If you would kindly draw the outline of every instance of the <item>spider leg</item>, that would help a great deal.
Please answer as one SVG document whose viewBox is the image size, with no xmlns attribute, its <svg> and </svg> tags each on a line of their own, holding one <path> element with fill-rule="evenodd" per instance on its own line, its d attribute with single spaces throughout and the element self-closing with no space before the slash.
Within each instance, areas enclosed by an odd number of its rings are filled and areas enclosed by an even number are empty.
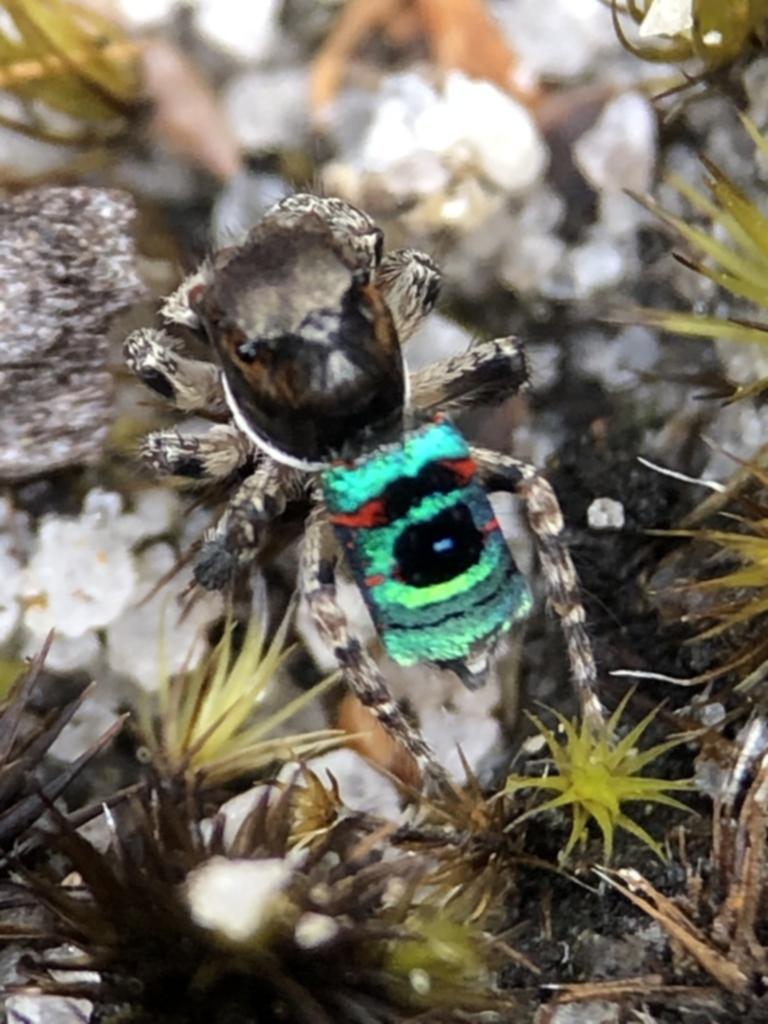
<svg viewBox="0 0 768 1024">
<path fill-rule="evenodd" d="M 246 565 L 255 557 L 264 535 L 264 527 L 281 515 L 290 500 L 300 497 L 304 489 L 302 473 L 264 456 L 253 473 L 244 480 L 215 526 L 207 532 L 195 562 L 194 575 L 197 582 L 207 590 L 223 589 L 230 581 L 238 568 Z"/>
<path fill-rule="evenodd" d="M 482 448 L 471 448 L 472 453 L 488 491 L 509 491 L 521 497 L 525 503 L 527 516 L 536 544 L 548 601 L 559 618 L 564 636 L 571 673 L 584 720 L 597 727 L 604 723 L 604 710 L 597 694 L 597 674 L 591 645 L 585 625 L 585 611 L 580 597 L 578 577 L 570 554 L 562 538 L 564 523 L 558 500 L 550 484 L 536 468 L 512 457 Z"/>
<path fill-rule="evenodd" d="M 126 363 L 136 376 L 149 388 L 169 401 L 179 410 L 207 412 L 212 415 L 224 415 L 227 409 L 219 368 L 212 363 L 188 358 L 178 354 L 179 340 L 163 329 L 141 328 L 132 332 L 124 342 L 123 350 Z"/>
<path fill-rule="evenodd" d="M 168 323 L 184 326 L 196 331 L 200 331 L 202 326 L 192 304 L 192 294 L 195 290 L 206 287 L 213 280 L 214 272 L 214 267 L 210 261 L 206 260 L 192 273 L 187 275 L 175 291 L 165 298 L 160 311 L 161 318 Z M 220 258 L 228 250 L 223 250 L 219 254 Z"/>
<path fill-rule="evenodd" d="M 407 248 L 390 251 L 384 255 L 375 274 L 375 283 L 381 291 L 392 314 L 401 344 L 409 339 L 434 306 L 440 290 L 441 274 L 433 260 L 427 254 L 414 249 Z"/>
<path fill-rule="evenodd" d="M 449 777 L 422 736 L 409 722 L 393 698 L 380 670 L 359 639 L 351 635 L 346 617 L 338 601 L 335 583 L 335 566 L 339 554 L 335 539 L 325 519 L 325 506 L 317 500 L 309 516 L 304 536 L 300 570 L 300 590 L 320 635 L 332 650 L 350 688 L 363 705 L 369 709 L 390 735 L 410 753 L 427 783 L 438 788 L 449 786 Z"/>
<path fill-rule="evenodd" d="M 451 414 L 456 413 L 477 405 L 499 402 L 528 387 L 529 374 L 523 346 L 516 338 L 511 336 L 487 341 L 479 341 L 472 344 L 467 351 L 457 356 L 434 363 L 410 375 L 411 404 L 425 411 L 439 410 Z"/>
<path fill-rule="evenodd" d="M 204 481 L 213 481 L 226 479 L 255 455 L 255 449 L 251 441 L 232 425 L 215 425 L 203 433 L 183 434 L 173 429 L 152 432 L 144 438 L 141 448 L 142 457 L 157 473 Z"/>
</svg>

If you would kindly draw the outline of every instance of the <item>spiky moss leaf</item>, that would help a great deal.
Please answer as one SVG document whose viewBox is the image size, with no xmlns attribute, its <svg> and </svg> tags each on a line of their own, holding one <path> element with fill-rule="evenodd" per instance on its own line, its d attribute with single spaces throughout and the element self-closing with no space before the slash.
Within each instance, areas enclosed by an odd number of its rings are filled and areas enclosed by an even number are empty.
<svg viewBox="0 0 768 1024">
<path fill-rule="evenodd" d="M 7 91 L 26 103 L 33 103 L 73 119 L 71 129 L 52 128 L 37 116 L 26 121 L 1 118 L 3 124 L 56 142 L 75 143 L 82 141 L 90 127 L 109 132 L 120 127 L 121 120 L 136 112 L 142 97 L 139 64 L 139 44 L 129 39 L 116 24 L 89 6 L 68 0 L 5 0 L 1 8 L 7 19 L 7 27 L 0 30 L 0 89 Z"/>
<path fill-rule="evenodd" d="M 19 679 L 26 667 L 25 662 L 17 658 L 0 658 L 0 701 L 4 700 Z"/>
<path fill-rule="evenodd" d="M 285 643 L 290 621 L 290 610 L 267 646 L 265 624 L 257 614 L 251 618 L 239 649 L 235 652 L 233 641 L 235 624 L 231 619 L 227 621 L 221 638 L 209 654 L 193 670 L 174 675 L 163 673 L 158 692 L 158 710 L 155 718 L 146 704 L 141 710 L 142 730 L 156 765 L 169 776 L 197 775 L 208 784 L 219 783 L 244 774 L 251 774 L 277 761 L 318 755 L 340 744 L 344 734 L 337 730 L 324 730 L 292 736 L 275 736 L 276 731 L 288 720 L 339 681 L 338 673 L 329 677 L 309 691 L 268 714 L 258 714 L 281 666 L 292 651 Z"/>
<path fill-rule="evenodd" d="M 709 197 L 682 179 L 672 175 L 669 181 L 689 202 L 694 209 L 708 218 L 712 226 L 710 231 L 690 225 L 684 218 L 670 214 L 651 198 L 635 197 L 686 242 L 694 253 L 693 257 L 675 254 L 679 262 L 710 280 L 736 297 L 752 303 L 762 311 L 768 311 L 768 219 L 753 201 L 710 161 L 703 157 Z M 673 333 L 714 340 L 768 345 L 768 322 L 736 317 L 718 317 L 647 308 L 628 309 L 619 319 L 623 322 L 635 322 Z M 764 391 L 768 385 L 768 378 L 735 388 L 730 400 L 746 398 Z M 741 118 L 755 142 L 768 154 L 768 147 L 748 118 Z"/>
<path fill-rule="evenodd" d="M 399 848 L 410 849 L 429 859 L 431 867 L 423 882 L 431 889 L 430 906 L 449 908 L 461 921 L 483 922 L 486 928 L 503 927 L 508 911 L 507 897 L 518 881 L 518 870 L 524 864 L 550 870 L 552 865 L 525 853 L 524 834 L 522 829 L 509 830 L 510 802 L 502 792 L 485 792 L 473 770 L 460 752 L 466 783 L 461 786 L 455 785 L 428 796 L 420 795 L 421 825 L 398 830 L 392 840 Z"/>
<path fill-rule="evenodd" d="M 692 643 L 729 633 L 729 654 L 719 664 L 691 681 L 704 682 L 738 670 L 741 677 L 735 688 L 743 693 L 763 677 L 768 649 L 763 618 L 768 612 L 768 510 L 758 498 L 749 498 L 749 515 L 727 515 L 736 526 L 734 530 L 698 529 L 651 531 L 658 536 L 687 538 L 696 544 L 714 545 L 716 562 L 727 556 L 731 562 L 735 559 L 740 564 L 714 576 L 689 580 L 665 588 L 666 593 L 711 596 L 707 601 L 696 600 L 691 607 L 678 614 L 679 621 L 704 624 L 705 628 L 692 637 Z M 746 467 L 753 478 L 764 487 L 768 483 L 768 474 L 758 465 L 751 463 Z"/>
<path fill-rule="evenodd" d="M 13 684 L 7 697 L 0 704 L 0 851 L 8 852 L 19 838 L 47 809 L 50 802 L 58 798 L 65 789 L 111 740 L 122 727 L 122 719 L 110 728 L 88 749 L 43 784 L 41 773 L 48 751 L 90 692 L 90 688 L 85 688 L 43 716 L 31 712 L 31 697 L 39 679 L 52 638 L 51 633 L 40 652 Z"/>
<path fill-rule="evenodd" d="M 650 848 L 662 860 L 665 854 L 656 840 L 624 812 L 623 805 L 633 801 L 661 804 L 687 811 L 686 805 L 666 794 L 666 790 L 687 790 L 692 788 L 691 782 L 639 776 L 640 772 L 664 753 L 685 741 L 686 737 L 677 737 L 643 750 L 636 749 L 636 745 L 657 714 L 658 709 L 651 711 L 621 739 L 616 738 L 616 731 L 632 691 L 628 691 L 602 729 L 596 730 L 584 722 L 570 721 L 558 712 L 553 712 L 565 737 L 564 743 L 537 716 L 529 715 L 547 744 L 556 774 L 538 778 L 514 775 L 507 779 L 506 792 L 529 788 L 554 791 L 557 795 L 530 810 L 518 818 L 517 823 L 545 811 L 563 807 L 572 809 L 572 825 L 568 840 L 559 857 L 561 863 L 568 858 L 578 842 L 586 843 L 589 821 L 595 821 L 602 835 L 605 860 L 612 858 L 616 829 L 622 829 L 632 834 Z"/>
<path fill-rule="evenodd" d="M 418 856 L 398 854 L 382 842 L 372 846 L 364 824 L 350 815 L 298 855 L 290 851 L 295 795 L 291 787 L 267 788 L 233 840 L 225 845 L 221 821 L 200 825 L 195 789 L 160 784 L 112 818 L 112 845 L 103 853 L 89 844 L 59 815 L 52 845 L 83 881 L 79 890 L 42 874 L 27 874 L 26 884 L 50 915 L 49 944 L 73 943 L 85 956 L 64 970 L 88 968 L 102 974 L 86 994 L 95 1000 L 100 1020 L 122 1003 L 128 1020 L 192 1024 L 252 1020 L 255 1007 L 263 1024 L 289 1020 L 298 1024 L 332 1024 L 360 1019 L 379 1024 L 416 1017 L 425 1010 L 441 1009 L 446 1023 L 462 1012 L 511 1007 L 492 991 L 492 961 L 498 954 L 477 928 L 424 909 L 421 881 L 426 866 Z M 227 863 L 233 866 L 233 881 L 261 873 L 262 896 L 233 930 L 218 900 L 254 901 L 254 893 L 226 883 Z M 72 991 L 53 956 L 44 959 L 36 982 L 40 991 Z M 199 891 L 206 874 L 218 882 L 206 896 Z M 189 880 L 196 880 L 197 893 L 190 898 Z"/>
</svg>

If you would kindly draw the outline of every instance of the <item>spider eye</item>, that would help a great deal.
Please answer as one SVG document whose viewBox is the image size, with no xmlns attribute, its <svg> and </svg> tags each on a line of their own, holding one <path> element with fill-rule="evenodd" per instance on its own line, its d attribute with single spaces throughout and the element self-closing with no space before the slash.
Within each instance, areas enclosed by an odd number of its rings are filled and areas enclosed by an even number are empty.
<svg viewBox="0 0 768 1024">
<path fill-rule="evenodd" d="M 428 521 L 409 526 L 400 536 L 395 544 L 394 552 L 398 565 L 398 576 L 404 582 L 416 587 L 422 587 L 447 581 L 464 572 L 477 562 L 483 549 L 483 535 L 475 525 L 468 507 L 463 504 L 457 504 L 433 517 Z"/>
</svg>

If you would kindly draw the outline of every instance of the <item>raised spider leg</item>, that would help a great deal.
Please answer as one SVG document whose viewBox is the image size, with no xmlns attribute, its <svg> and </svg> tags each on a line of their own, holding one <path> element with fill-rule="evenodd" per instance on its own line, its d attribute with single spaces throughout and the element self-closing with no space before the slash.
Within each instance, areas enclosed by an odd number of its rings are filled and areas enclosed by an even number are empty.
<svg viewBox="0 0 768 1024">
<path fill-rule="evenodd" d="M 558 500 L 550 484 L 536 468 L 512 457 L 486 449 L 472 447 L 471 451 L 485 485 L 489 491 L 509 491 L 521 497 L 525 504 L 528 521 L 535 540 L 548 601 L 559 618 L 564 636 L 571 673 L 584 720 L 597 730 L 605 721 L 604 710 L 597 694 L 597 675 L 591 644 L 585 626 L 585 611 L 580 597 L 578 577 L 570 554 L 562 538 L 564 523 Z"/>
<path fill-rule="evenodd" d="M 222 589 L 229 584 L 237 568 L 248 563 L 254 558 L 262 540 L 265 526 L 282 514 L 289 501 L 302 495 L 304 487 L 301 473 L 266 456 L 262 456 L 262 460 L 251 475 L 244 480 L 214 527 L 207 532 L 195 562 L 194 573 L 196 581 L 207 590 Z"/>
<path fill-rule="evenodd" d="M 201 325 L 198 315 L 194 310 L 191 301 L 191 294 L 194 290 L 207 286 L 213 280 L 214 270 L 212 263 L 206 260 L 192 273 L 187 275 L 175 291 L 165 298 L 160 310 L 160 314 L 163 320 L 168 323 L 187 327 L 196 331 L 201 331 Z M 227 251 L 220 250 L 219 258 Z"/>
<path fill-rule="evenodd" d="M 149 388 L 183 411 L 197 411 L 217 416 L 226 414 L 227 407 L 219 369 L 212 363 L 188 358 L 179 354 L 180 341 L 163 329 L 141 328 L 132 332 L 126 339 L 123 346 L 125 361 L 134 374 Z"/>
<path fill-rule="evenodd" d="M 432 259 L 426 254 L 418 250 L 406 248 L 389 251 L 383 256 L 375 275 L 375 282 L 382 293 L 392 314 L 400 342 L 405 344 L 434 306 L 440 291 L 441 273 Z"/>
<path fill-rule="evenodd" d="M 460 355 L 434 363 L 410 375 L 411 404 L 427 412 L 435 410 L 452 414 L 477 405 L 486 405 L 499 402 L 528 387 L 529 374 L 523 346 L 515 337 L 510 336 L 487 341 L 477 341 Z"/>
<path fill-rule="evenodd" d="M 335 565 L 338 557 L 335 539 L 325 519 L 325 507 L 318 499 L 310 512 L 305 530 L 301 560 L 299 589 L 320 635 L 332 650 L 350 688 L 363 705 L 369 709 L 390 735 L 411 754 L 427 784 L 439 789 L 450 786 L 449 777 L 422 736 L 408 721 L 394 700 L 378 667 L 359 640 L 350 634 L 347 619 L 338 601 L 335 583 Z"/>
</svg>

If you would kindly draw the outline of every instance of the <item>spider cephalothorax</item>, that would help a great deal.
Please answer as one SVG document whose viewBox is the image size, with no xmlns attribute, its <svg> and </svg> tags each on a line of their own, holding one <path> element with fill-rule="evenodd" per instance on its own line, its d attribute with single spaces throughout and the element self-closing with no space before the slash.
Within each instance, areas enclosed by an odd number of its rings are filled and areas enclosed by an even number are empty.
<svg viewBox="0 0 768 1024">
<path fill-rule="evenodd" d="M 216 362 L 202 362 L 179 355 L 177 339 L 164 330 L 141 329 L 126 339 L 126 359 L 136 375 L 179 408 L 231 420 L 197 436 L 165 430 L 148 436 L 143 449 L 152 466 L 163 472 L 205 480 L 244 478 L 198 554 L 194 576 L 204 588 L 221 588 L 256 559 L 270 523 L 282 516 L 288 505 L 309 497 L 311 506 L 305 525 L 300 588 L 319 630 L 331 646 L 355 693 L 434 775 L 441 773 L 428 749 L 392 701 L 378 667 L 349 629 L 336 599 L 335 566 L 341 557 L 359 586 L 388 654 L 403 665 L 426 661 L 455 670 L 469 687 L 482 684 L 499 634 L 531 610 L 530 591 L 511 558 L 487 496 L 493 490 L 512 490 L 525 500 L 551 603 L 561 617 L 572 670 L 586 711 L 600 715 L 593 689 L 594 666 L 572 561 L 560 539 L 562 516 L 551 488 L 535 469 L 509 456 L 470 447 L 445 414 L 505 398 L 528 384 L 525 359 L 514 337 L 474 343 L 467 352 L 407 376 L 400 348 L 435 304 L 440 276 L 430 257 L 409 248 L 382 254 L 382 233 L 367 215 L 340 200 L 298 193 L 273 207 L 239 246 L 224 250 L 207 262 L 166 301 L 161 312 L 167 323 L 186 326 L 211 343 Z"/>
</svg>

